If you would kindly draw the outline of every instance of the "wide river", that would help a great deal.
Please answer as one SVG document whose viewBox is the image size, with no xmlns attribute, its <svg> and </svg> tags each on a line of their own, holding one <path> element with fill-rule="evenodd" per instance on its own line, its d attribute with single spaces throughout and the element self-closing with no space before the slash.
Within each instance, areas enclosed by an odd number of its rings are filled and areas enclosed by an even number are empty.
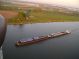
<svg viewBox="0 0 79 59">
<path fill-rule="evenodd" d="M 79 22 L 55 22 L 53 23 L 40 23 L 32 24 L 16 25 L 8 25 L 7 27 L 7 31 L 5 39 L 3 46 L 3 53 L 4 59 L 79 59 Z M 38 36 L 47 35 L 52 33 L 66 31 L 64 30 L 69 29 L 71 32 L 71 34 L 55 38 L 45 41 L 31 45 L 30 46 L 18 47 L 15 46 L 16 41 L 21 40 L 19 39 L 24 39 L 33 37 Z"/>
</svg>

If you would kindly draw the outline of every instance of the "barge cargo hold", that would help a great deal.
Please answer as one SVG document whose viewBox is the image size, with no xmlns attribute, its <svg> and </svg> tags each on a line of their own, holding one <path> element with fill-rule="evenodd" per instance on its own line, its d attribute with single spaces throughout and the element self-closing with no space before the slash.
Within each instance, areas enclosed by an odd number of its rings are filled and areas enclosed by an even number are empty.
<svg viewBox="0 0 79 59">
<path fill-rule="evenodd" d="M 71 32 L 67 30 L 64 32 L 59 32 L 51 34 L 44 36 L 34 37 L 29 39 L 21 40 L 17 41 L 15 45 L 19 47 L 20 46 L 25 46 L 33 44 L 46 40 L 50 39 L 61 36 L 68 34 L 72 33 Z"/>
</svg>

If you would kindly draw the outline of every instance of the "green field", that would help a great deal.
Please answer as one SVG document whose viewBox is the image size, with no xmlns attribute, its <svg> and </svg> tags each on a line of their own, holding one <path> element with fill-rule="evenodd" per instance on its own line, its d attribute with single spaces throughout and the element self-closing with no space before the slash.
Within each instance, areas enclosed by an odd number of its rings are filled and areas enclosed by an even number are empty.
<svg viewBox="0 0 79 59">
<path fill-rule="evenodd" d="M 11 18 L 7 20 L 8 24 L 24 24 L 24 23 L 44 23 L 44 22 L 76 22 L 79 21 L 79 15 L 77 15 L 75 12 L 74 14 L 66 14 L 66 13 L 62 13 L 57 11 L 42 10 L 38 8 L 34 8 L 32 9 L 31 7 L 30 10 L 31 10 L 31 12 L 29 12 L 29 19 L 28 20 L 23 17 L 22 13 L 19 13 L 20 11 L 24 12 L 24 10 L 18 10 L 17 6 L 16 8 L 13 6 L 13 9 L 12 9 L 12 7 L 4 7 L 4 8 L 2 8 L 2 10 L 13 10 L 13 11 L 17 11 L 18 14 L 18 16 Z M 0 9 L 1 9 L 1 8 Z"/>
<path fill-rule="evenodd" d="M 79 16 L 77 15 L 78 16 L 74 15 L 69 15 L 56 12 L 52 11 L 41 11 L 39 12 L 31 11 L 30 14 L 29 18 L 30 17 L 28 20 L 23 18 L 24 17 L 18 16 L 17 18 L 17 16 L 14 18 L 10 18 L 12 19 L 8 20 L 8 23 L 16 24 L 21 23 L 19 24 L 26 23 L 38 23 L 51 22 L 75 22 L 79 21 Z M 19 21 L 18 18 L 21 18 Z"/>
</svg>

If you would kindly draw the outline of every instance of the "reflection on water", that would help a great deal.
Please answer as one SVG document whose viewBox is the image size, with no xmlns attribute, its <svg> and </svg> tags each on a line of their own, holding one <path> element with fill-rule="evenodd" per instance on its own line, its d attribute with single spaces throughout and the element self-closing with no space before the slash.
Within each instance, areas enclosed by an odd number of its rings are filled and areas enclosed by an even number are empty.
<svg viewBox="0 0 79 59">
<path fill-rule="evenodd" d="M 32 24 L 16 25 L 8 25 L 7 29 L 7 33 L 5 41 L 3 45 L 3 49 L 4 59 L 39 59 L 37 58 L 42 59 L 78 59 L 79 57 L 79 29 L 78 25 L 79 27 L 79 22 L 73 22 L 75 23 L 71 22 L 68 22 L 64 23 L 60 22 L 58 23 L 42 23 Z M 15 43 L 16 41 L 21 39 L 26 38 L 37 36 L 46 35 L 52 33 L 61 31 L 65 31 L 67 29 L 71 30 L 71 34 L 63 36 L 63 37 L 56 38 L 42 42 L 36 44 L 30 45 L 32 46 L 27 46 L 19 48 L 15 47 Z"/>
</svg>

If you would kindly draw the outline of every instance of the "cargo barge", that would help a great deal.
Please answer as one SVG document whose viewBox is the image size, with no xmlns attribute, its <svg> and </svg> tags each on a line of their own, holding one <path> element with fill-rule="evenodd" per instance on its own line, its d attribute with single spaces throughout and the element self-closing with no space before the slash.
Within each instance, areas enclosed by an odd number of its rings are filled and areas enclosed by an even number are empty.
<svg viewBox="0 0 79 59">
<path fill-rule="evenodd" d="M 51 34 L 44 36 L 35 37 L 23 40 L 24 39 L 17 41 L 15 45 L 19 47 L 20 46 L 25 46 L 37 43 L 43 41 L 57 37 L 62 36 L 68 34 L 72 33 L 71 32 L 67 30 L 64 32 L 59 32 Z"/>
</svg>

